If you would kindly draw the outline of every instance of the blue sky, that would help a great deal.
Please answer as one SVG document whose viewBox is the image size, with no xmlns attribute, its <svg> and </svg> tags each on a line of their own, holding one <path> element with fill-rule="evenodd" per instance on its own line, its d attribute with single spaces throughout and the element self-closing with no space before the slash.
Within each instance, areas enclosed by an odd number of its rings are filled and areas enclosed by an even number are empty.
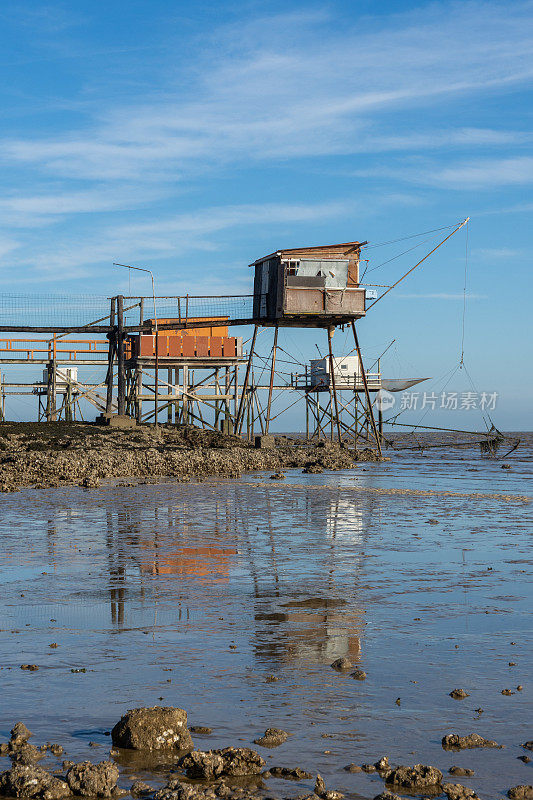
<svg viewBox="0 0 533 800">
<path fill-rule="evenodd" d="M 531 225 L 533 168 L 530 87 L 533 65 L 532 3 L 244 2 L 194 4 L 162 1 L 44 3 L 23 1 L 1 4 L 1 95 L 0 292 L 56 292 L 110 294 L 128 290 L 128 275 L 112 270 L 112 261 L 153 266 L 159 293 L 226 294 L 251 292 L 250 261 L 278 248 L 358 239 L 378 243 L 451 224 L 470 215 L 465 358 L 477 389 L 500 392 L 495 420 L 503 429 L 531 429 Z M 359 324 L 360 339 L 369 360 L 396 339 L 382 366 L 390 376 L 445 376 L 458 362 L 461 341 L 465 247 L 463 230 Z M 372 273 L 377 284 L 393 281 L 425 251 L 422 247 Z M 316 334 L 283 334 L 286 348 L 312 356 Z M 371 268 L 406 248 L 407 243 L 367 251 Z M 149 293 L 149 286 L 142 276 L 131 278 L 131 292 Z M 460 392 L 470 388 L 462 370 L 452 386 Z M 441 424 L 458 422 L 445 413 L 432 417 Z"/>
</svg>

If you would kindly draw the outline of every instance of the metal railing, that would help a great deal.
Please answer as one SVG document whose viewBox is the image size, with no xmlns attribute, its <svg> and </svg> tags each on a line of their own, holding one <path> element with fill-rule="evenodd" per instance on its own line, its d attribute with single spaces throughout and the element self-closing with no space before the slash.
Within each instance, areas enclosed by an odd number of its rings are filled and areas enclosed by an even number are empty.
<svg viewBox="0 0 533 800">
<path fill-rule="evenodd" d="M 307 391 L 329 391 L 330 387 L 330 379 L 329 372 L 319 376 L 306 371 L 305 373 L 291 374 L 290 379 L 290 385 L 295 389 Z M 335 380 L 335 386 L 337 390 L 364 391 L 364 383 L 361 375 L 355 375 L 345 376 L 336 370 L 334 374 Z M 381 372 L 371 373 L 367 371 L 366 376 L 369 389 L 374 390 L 381 388 Z"/>
<path fill-rule="evenodd" d="M 85 360 L 89 358 L 95 361 L 106 361 L 108 352 L 107 344 L 104 339 L 96 340 L 66 340 L 54 336 L 52 339 L 28 339 L 0 338 L 0 360 L 23 360 L 28 362 L 41 361 L 44 356 L 48 360 L 55 360 L 75 363 L 78 360 Z M 7 354 L 24 354 L 24 357 L 20 356 L 9 358 Z"/>
</svg>

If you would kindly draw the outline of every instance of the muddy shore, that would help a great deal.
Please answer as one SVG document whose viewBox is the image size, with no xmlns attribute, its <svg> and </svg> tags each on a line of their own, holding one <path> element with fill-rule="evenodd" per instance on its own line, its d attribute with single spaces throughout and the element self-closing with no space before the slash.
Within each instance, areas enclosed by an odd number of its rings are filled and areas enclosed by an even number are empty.
<svg viewBox="0 0 533 800">
<path fill-rule="evenodd" d="M 313 471 L 350 468 L 357 461 L 377 461 L 377 455 L 368 449 L 356 453 L 350 448 L 342 449 L 328 441 L 309 446 L 284 437 L 276 437 L 274 448 L 256 449 L 253 444 L 238 437 L 181 425 L 141 426 L 131 430 L 122 430 L 90 424 L 46 423 L 8 423 L 0 424 L 0 492 L 12 492 L 24 487 L 45 488 L 67 485 L 98 486 L 100 482 L 123 478 L 146 479 L 169 477 L 182 481 L 210 476 L 238 477 L 244 472 L 262 470 L 279 470 L 300 467 Z"/>
<path fill-rule="evenodd" d="M 481 458 L 478 451 L 387 452 L 388 459 L 333 470 L 335 448 L 311 448 L 311 464 L 290 469 L 277 463 L 236 480 L 224 476 L 110 478 L 95 489 L 64 485 L 46 490 L 25 489 L 3 495 L 0 534 L 1 624 L 0 795 L 41 797 L 142 796 L 155 800 L 258 800 L 306 797 L 312 800 L 418 798 L 502 800 L 527 797 L 532 783 L 531 722 L 531 482 L 533 474 L 533 446 L 508 461 Z M 129 710 L 143 707 L 184 709 L 194 755 L 134 750 L 111 732 Z M 301 448 L 289 440 L 270 453 L 201 434 L 185 430 L 176 454 L 204 453 L 274 457 L 285 447 L 295 459 Z M 7 439 L 18 458 L 44 454 L 61 455 L 58 426 L 43 426 L 42 450 L 30 450 L 23 439 Z M 260 764 L 254 752 L 266 763 L 250 777 L 232 775 L 234 761 Z M 117 433 L 86 426 L 85 447 L 90 455 L 90 435 L 115 438 Z M 20 719 L 34 735 L 24 743 L 25 731 L 13 724 Z M 12 427 L 16 438 L 28 434 L 24 427 Z"/>
</svg>

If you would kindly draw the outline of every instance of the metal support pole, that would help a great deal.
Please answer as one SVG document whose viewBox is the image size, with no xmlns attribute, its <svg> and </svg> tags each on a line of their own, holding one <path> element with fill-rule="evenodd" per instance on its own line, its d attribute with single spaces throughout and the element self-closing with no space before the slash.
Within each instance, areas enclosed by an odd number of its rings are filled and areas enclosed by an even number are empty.
<svg viewBox="0 0 533 800">
<path fill-rule="evenodd" d="M 177 398 L 178 397 L 179 377 L 179 369 L 175 367 L 174 372 L 174 385 L 173 392 L 176 396 L 176 399 L 173 404 L 174 408 L 174 424 L 177 424 L 179 421 L 179 402 Z"/>
<path fill-rule="evenodd" d="M 117 296 L 117 344 L 118 377 L 117 381 L 118 387 L 118 415 L 124 415 L 125 411 L 126 387 L 125 365 L 124 354 L 124 336 L 123 299 L 123 295 Z"/>
<path fill-rule="evenodd" d="M 65 422 L 73 422 L 73 407 L 72 384 L 68 378 L 66 387 L 65 410 Z"/>
<path fill-rule="evenodd" d="M 272 397 L 274 380 L 278 334 L 278 325 L 275 326 L 274 339 L 272 353 L 271 367 L 269 389 L 265 427 L 265 433 L 268 434 L 270 421 Z"/>
<path fill-rule="evenodd" d="M 53 358 L 48 362 L 47 369 L 47 391 L 46 414 L 46 422 L 56 421 L 56 372 L 55 361 Z"/>
<path fill-rule="evenodd" d="M 142 391 L 142 367 L 137 366 L 135 373 L 135 406 L 136 420 L 139 424 L 142 420 L 142 397 L 141 399 Z"/>
<path fill-rule="evenodd" d="M 178 398 L 179 394 L 180 374 L 179 368 L 177 366 L 174 371 L 174 394 L 176 395 L 176 399 L 174 401 L 174 424 L 176 425 L 180 420 L 180 407 Z"/>
<path fill-rule="evenodd" d="M 339 415 L 338 402 L 335 379 L 332 345 L 332 338 L 334 329 L 331 325 L 327 330 L 328 336 L 329 359 L 330 369 L 330 385 L 332 392 L 335 410 L 335 417 L 339 446 L 342 446 L 342 439 Z M 331 407 L 331 399 L 330 401 L 330 409 Z"/>
<path fill-rule="evenodd" d="M 220 406 L 220 401 L 215 400 L 214 409 L 215 407 L 214 422 L 214 426 L 217 430 L 219 428 Z M 215 395 L 220 394 L 219 369 L 220 368 L 215 368 L 215 378 L 214 380 L 215 384 Z"/>
<path fill-rule="evenodd" d="M 370 420 L 378 451 L 380 457 L 382 456 L 381 443 L 381 439 L 377 429 L 372 407 L 369 390 L 368 389 L 368 384 L 362 358 L 355 326 L 354 322 L 352 320 L 351 324 L 360 367 L 365 393 Z"/>
<path fill-rule="evenodd" d="M 155 388 L 155 403 L 154 426 L 157 427 L 158 423 L 158 405 L 159 383 L 159 346 L 158 323 L 155 304 L 155 294 L 154 296 L 154 304 L 155 324 Z"/>
<path fill-rule="evenodd" d="M 172 368 L 167 368 L 167 380 L 169 387 L 169 393 L 174 393 L 172 382 Z M 167 421 L 170 425 L 172 422 L 172 416 L 173 404 L 169 403 L 167 410 Z"/>
<path fill-rule="evenodd" d="M 235 434 L 241 434 L 244 415 L 244 404 L 248 386 L 255 344 L 258 330 L 258 325 L 255 325 L 250 347 L 250 351 L 240 401 L 239 407 L 236 415 L 235 428 Z"/>
<path fill-rule="evenodd" d="M 107 391 L 106 402 L 106 413 L 111 415 L 112 411 L 113 374 L 113 365 L 116 347 L 116 330 L 115 325 L 116 303 L 116 298 L 111 298 L 110 320 L 110 330 L 108 334 L 109 339 L 108 352 L 108 364 L 106 378 L 106 387 Z"/>
<path fill-rule="evenodd" d="M 234 430 L 236 426 L 236 419 L 238 407 L 239 398 L 238 397 L 238 368 L 237 364 L 234 368 L 234 387 L 233 406 Z"/>
<path fill-rule="evenodd" d="M 188 391 L 189 393 L 188 384 L 188 366 L 184 364 L 182 369 L 183 375 L 183 400 L 182 404 L 183 412 L 183 420 L 182 420 L 185 425 L 189 425 L 189 404 Z"/>
</svg>

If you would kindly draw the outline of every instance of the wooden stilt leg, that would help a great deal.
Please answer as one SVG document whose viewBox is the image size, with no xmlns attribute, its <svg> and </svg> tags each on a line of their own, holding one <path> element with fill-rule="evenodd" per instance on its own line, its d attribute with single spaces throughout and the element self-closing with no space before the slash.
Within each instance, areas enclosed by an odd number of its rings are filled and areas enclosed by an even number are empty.
<svg viewBox="0 0 533 800">
<path fill-rule="evenodd" d="M 378 432 L 373 412 L 366 374 L 364 367 L 354 322 L 352 320 L 352 329 L 356 348 L 358 356 L 359 365 L 363 382 L 371 426 L 376 442 L 379 455 L 382 456 L 381 442 L 381 438 Z"/>
<path fill-rule="evenodd" d="M 272 352 L 271 367 L 269 389 L 265 428 L 265 433 L 268 434 L 271 414 L 271 408 L 272 398 L 274 379 L 277 348 L 278 332 L 278 325 L 275 326 L 274 340 Z"/>
<path fill-rule="evenodd" d="M 336 387 L 333 356 L 332 345 L 332 337 L 334 329 L 331 325 L 328 329 L 328 343 L 329 353 L 330 375 L 330 386 L 332 391 L 335 413 L 335 417 L 339 446 L 342 446 L 342 438 L 339 415 L 338 402 Z M 333 412 L 332 407 L 329 411 Z"/>
</svg>

